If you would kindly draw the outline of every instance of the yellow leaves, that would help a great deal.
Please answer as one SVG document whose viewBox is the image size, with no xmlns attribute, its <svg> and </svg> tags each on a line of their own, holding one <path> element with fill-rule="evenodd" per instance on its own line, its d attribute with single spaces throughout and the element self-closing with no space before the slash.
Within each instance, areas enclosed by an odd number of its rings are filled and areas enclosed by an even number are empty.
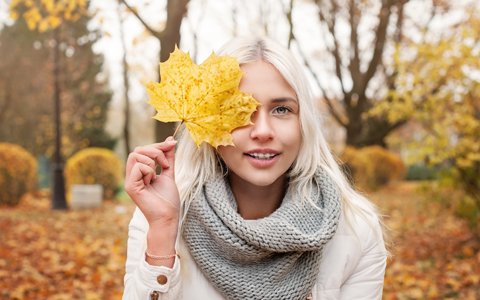
<svg viewBox="0 0 480 300">
<path fill-rule="evenodd" d="M 101 207 L 94 210 L 55 212 L 50 209 L 50 196 L 46 193 L 36 198 L 30 197 L 13 209 L 0 208 L 0 226 L 2 230 L 0 253 L 0 288 L 3 299 L 106 299 L 121 299 L 123 288 L 123 277 L 125 270 L 125 257 L 128 222 L 135 206 L 131 205 L 126 206 L 111 202 L 106 202 Z M 116 211 L 119 206 L 124 207 L 125 211 L 121 214 Z"/>
<path fill-rule="evenodd" d="M 160 64 L 161 76 L 161 83 L 149 83 L 147 88 L 150 99 L 149 103 L 156 109 L 157 113 L 154 118 L 163 122 L 181 122 L 185 124 L 193 140 L 198 146 L 204 141 L 216 148 L 221 145 L 233 145 L 233 141 L 230 133 L 236 128 L 250 124 L 251 115 L 259 104 L 253 97 L 239 91 L 238 87 L 243 74 L 235 58 L 223 56 L 218 56 L 212 53 L 208 59 L 200 65 L 194 64 L 188 54 L 176 49 L 167 61 Z"/>
<path fill-rule="evenodd" d="M 62 20 L 71 21 L 75 21 L 81 16 L 87 13 L 87 0 L 21 0 L 13 0 L 10 4 L 9 10 L 11 18 L 16 20 L 22 16 L 25 20 L 30 31 L 36 29 L 40 32 L 44 32 L 48 30 L 57 28 L 61 24 Z"/>
<path fill-rule="evenodd" d="M 420 43 L 406 42 L 396 48 L 393 67 L 396 71 L 395 89 L 391 90 L 382 104 L 375 107 L 368 113 L 372 115 L 386 115 L 389 121 L 396 121 L 404 119 L 412 119 L 421 126 L 419 131 L 415 133 L 415 142 L 410 152 L 415 155 L 417 160 L 422 160 L 427 156 L 431 164 L 440 163 L 447 159 L 455 162 L 456 166 L 461 169 L 467 169 L 480 161 L 479 156 L 475 154 L 480 152 L 480 121 L 478 114 L 480 107 L 476 102 L 480 97 L 480 84 L 478 77 L 480 70 L 480 43 L 478 37 L 480 33 L 479 27 L 470 27 L 469 22 L 480 22 L 480 17 L 471 15 L 471 19 L 439 37 L 432 39 L 427 38 Z"/>
<path fill-rule="evenodd" d="M 28 27 L 31 30 L 35 29 L 36 25 L 42 20 L 42 17 L 38 10 L 39 9 L 33 8 L 24 13 L 24 17 Z"/>
<path fill-rule="evenodd" d="M 21 196 L 28 192 L 32 192 L 36 189 L 37 177 L 37 162 L 34 156 L 21 146 L 15 144 L 5 143 L 0 143 L 0 204 L 5 204 L 16 205 L 20 200 Z"/>
<path fill-rule="evenodd" d="M 391 249 L 392 255 L 387 267 L 386 272 L 383 299 L 387 300 L 414 299 L 479 299 L 469 294 L 477 295 L 480 270 L 480 253 L 477 254 L 480 244 L 480 240 L 474 238 L 473 232 L 463 220 L 457 217 L 456 213 L 431 193 L 421 192 L 420 188 L 425 189 L 425 183 L 401 182 L 371 194 L 372 198 L 381 206 L 383 211 L 389 216 L 385 221 L 394 244 Z M 442 188 L 438 193 L 449 201 L 457 197 L 459 191 Z"/>
</svg>

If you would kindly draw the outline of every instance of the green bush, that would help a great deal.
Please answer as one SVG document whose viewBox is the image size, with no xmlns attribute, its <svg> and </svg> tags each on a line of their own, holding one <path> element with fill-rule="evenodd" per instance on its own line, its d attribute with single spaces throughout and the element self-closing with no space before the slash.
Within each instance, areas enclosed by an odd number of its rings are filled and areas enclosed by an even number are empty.
<svg viewBox="0 0 480 300">
<path fill-rule="evenodd" d="M 114 152 L 110 150 L 102 148 L 87 148 L 78 152 L 67 161 L 65 170 L 66 186 L 68 198 L 70 200 L 71 187 L 75 184 L 99 184 L 103 186 L 103 199 L 112 199 L 119 189 L 123 175 L 123 165 L 120 159 L 116 156 Z"/>
<path fill-rule="evenodd" d="M 18 145 L 7 143 L 0 143 L 0 204 L 12 205 L 13 206 L 18 204 L 23 195 L 29 192 L 33 192 L 37 187 L 37 163 L 34 157 L 26 150 L 22 147 Z"/>
<path fill-rule="evenodd" d="M 438 178 L 438 172 L 437 168 L 420 164 L 414 164 L 409 166 L 408 167 L 406 176 L 406 180 L 434 180 Z"/>
</svg>

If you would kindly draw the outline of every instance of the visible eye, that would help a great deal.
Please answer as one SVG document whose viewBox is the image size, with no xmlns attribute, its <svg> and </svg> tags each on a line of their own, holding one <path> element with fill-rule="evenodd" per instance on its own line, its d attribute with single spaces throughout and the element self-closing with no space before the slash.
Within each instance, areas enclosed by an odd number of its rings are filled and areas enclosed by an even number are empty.
<svg viewBox="0 0 480 300">
<path fill-rule="evenodd" d="M 293 111 L 290 107 L 286 106 L 278 106 L 274 108 L 273 111 L 274 114 L 283 115 L 287 114 Z"/>
</svg>

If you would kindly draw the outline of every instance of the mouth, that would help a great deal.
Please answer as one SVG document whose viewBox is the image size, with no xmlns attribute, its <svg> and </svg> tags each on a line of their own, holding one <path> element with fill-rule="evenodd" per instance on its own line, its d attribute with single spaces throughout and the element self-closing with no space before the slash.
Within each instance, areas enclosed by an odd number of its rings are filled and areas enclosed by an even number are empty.
<svg viewBox="0 0 480 300">
<path fill-rule="evenodd" d="M 246 152 L 245 155 L 258 160 L 270 160 L 274 158 L 280 154 L 281 153 L 271 150 L 254 150 L 252 151 Z"/>
<path fill-rule="evenodd" d="M 246 155 L 253 158 L 261 160 L 268 160 L 273 158 L 279 154 L 267 153 L 247 153 Z"/>
</svg>

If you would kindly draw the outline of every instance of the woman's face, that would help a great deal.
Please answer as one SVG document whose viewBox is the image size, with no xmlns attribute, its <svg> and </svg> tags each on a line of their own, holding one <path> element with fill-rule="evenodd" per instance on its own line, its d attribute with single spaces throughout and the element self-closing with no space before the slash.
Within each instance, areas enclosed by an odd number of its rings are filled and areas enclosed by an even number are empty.
<svg viewBox="0 0 480 300">
<path fill-rule="evenodd" d="M 278 180 L 282 180 L 298 155 L 302 138 L 301 134 L 299 116 L 299 103 L 295 92 L 273 65 L 262 61 L 257 61 L 241 65 L 244 74 L 239 87 L 241 91 L 250 94 L 259 101 L 260 105 L 252 116 L 253 124 L 236 129 L 232 133 L 235 146 L 223 146 L 218 148 L 218 152 L 228 167 L 232 184 L 239 182 L 263 187 L 270 186 Z"/>
</svg>

